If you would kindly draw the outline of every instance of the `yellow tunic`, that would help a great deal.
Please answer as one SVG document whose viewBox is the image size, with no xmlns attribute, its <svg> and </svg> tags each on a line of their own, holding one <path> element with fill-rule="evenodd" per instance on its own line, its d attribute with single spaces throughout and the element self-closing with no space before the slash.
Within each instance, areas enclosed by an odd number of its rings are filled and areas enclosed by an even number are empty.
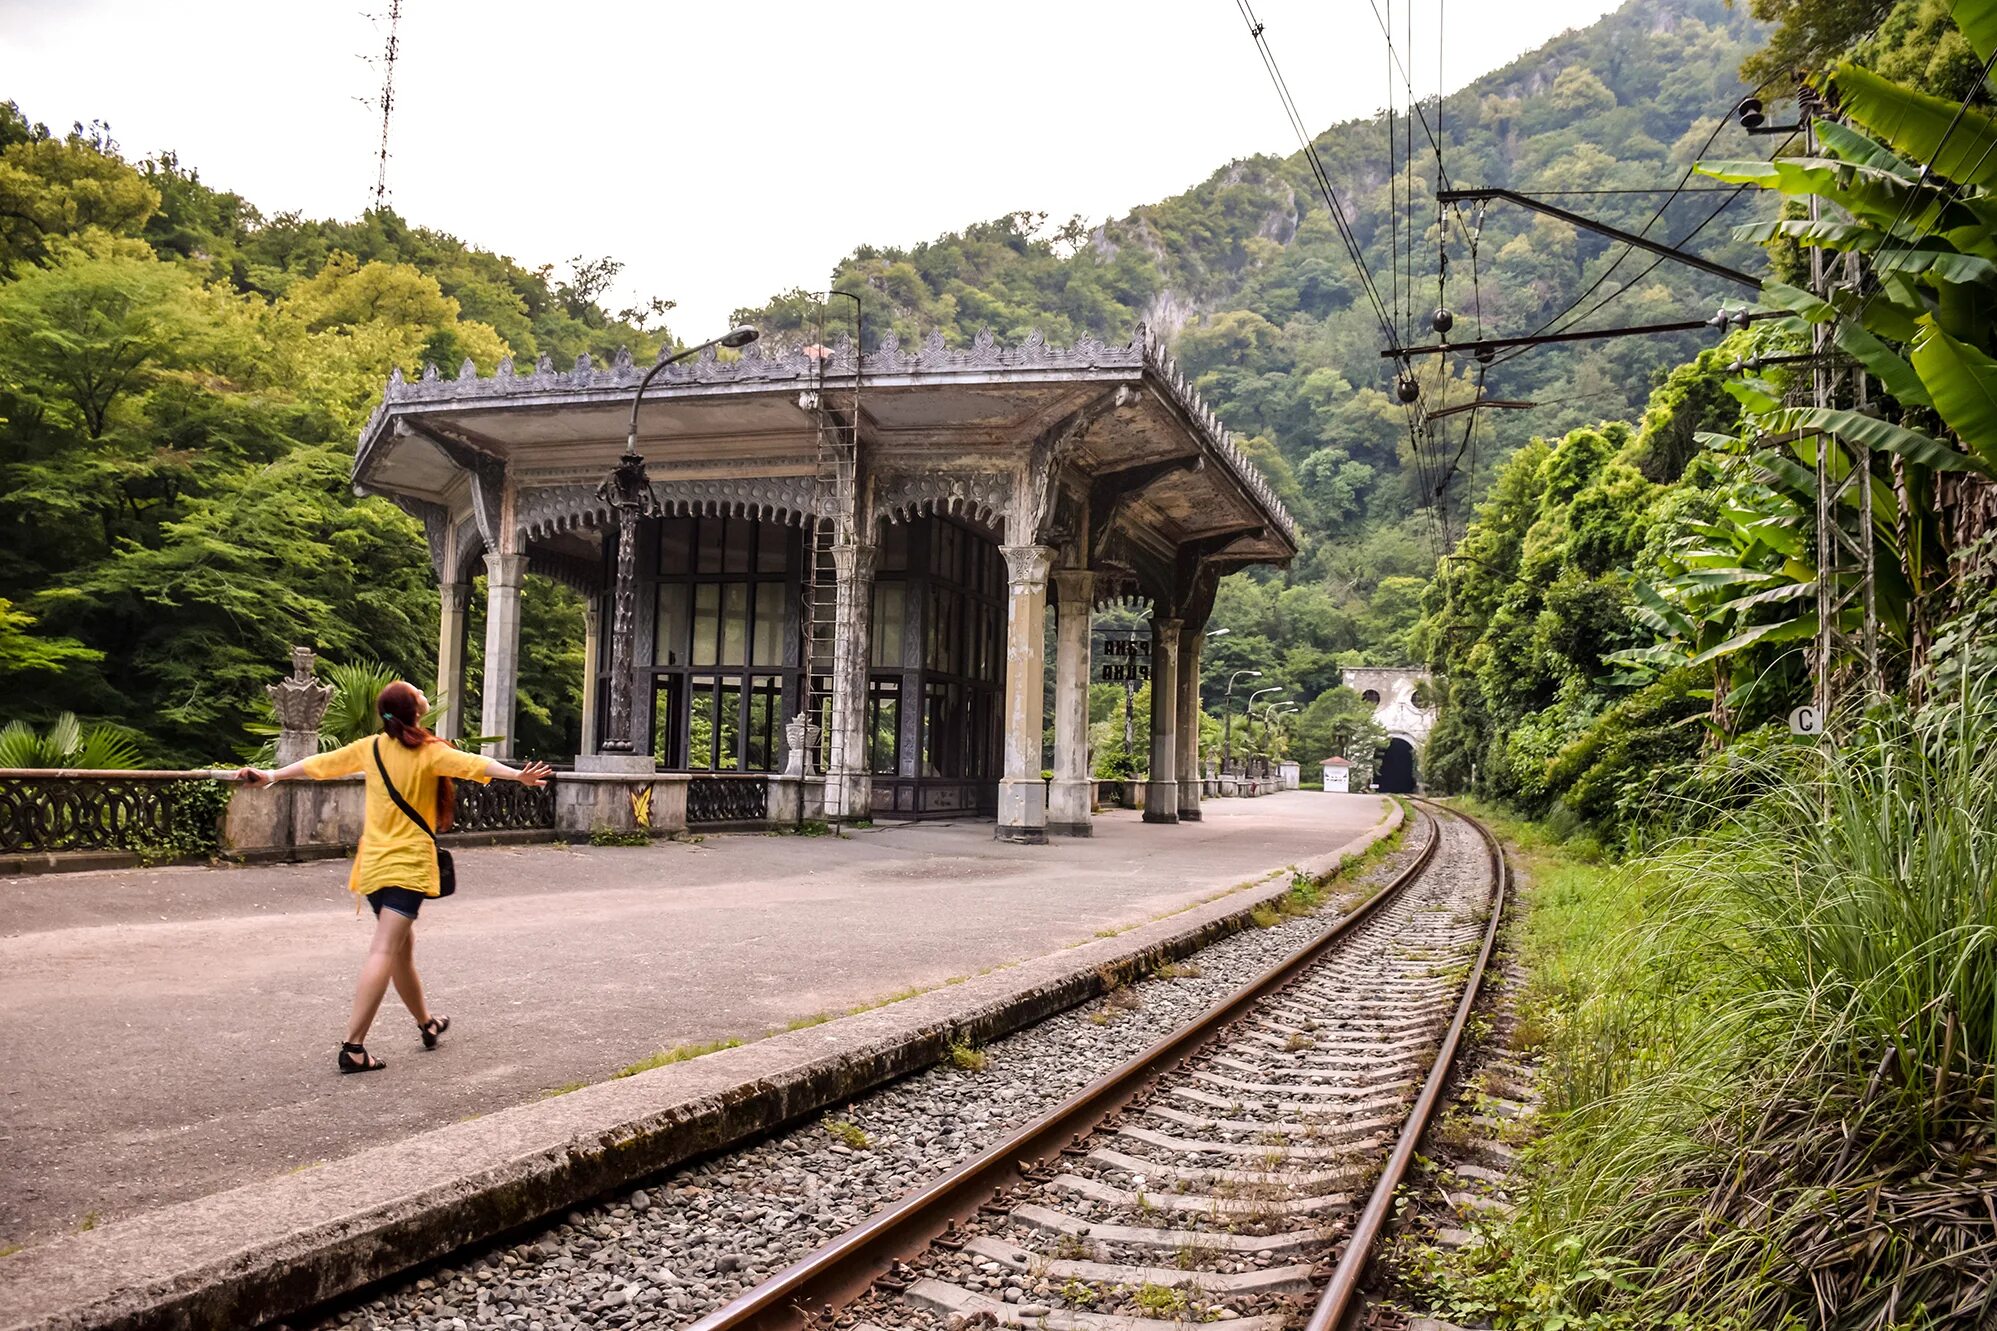
<svg viewBox="0 0 1997 1331">
<path fill-rule="evenodd" d="M 447 743 L 429 743 L 413 749 L 382 734 L 304 760 L 305 773 L 316 780 L 362 773 L 366 782 L 364 830 L 349 878 L 350 891 L 365 896 L 384 887 L 401 886 L 435 898 L 439 890 L 436 858 L 432 841 L 387 795 L 372 752 L 378 740 L 382 761 L 405 801 L 429 820 L 434 830 L 439 777 L 489 782 L 486 757 L 461 751 Z"/>
</svg>

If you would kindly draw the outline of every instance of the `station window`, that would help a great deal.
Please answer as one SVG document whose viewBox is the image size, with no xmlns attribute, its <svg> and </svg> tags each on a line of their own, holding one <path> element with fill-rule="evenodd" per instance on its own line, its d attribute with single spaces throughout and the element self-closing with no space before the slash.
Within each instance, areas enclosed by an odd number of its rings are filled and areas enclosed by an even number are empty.
<svg viewBox="0 0 1997 1331">
<path fill-rule="evenodd" d="M 671 517 L 660 521 L 654 658 L 654 755 L 665 768 L 702 771 L 772 771 L 782 767 L 784 698 L 798 672 L 786 663 L 788 611 L 797 537 L 790 527 L 732 516 Z"/>
</svg>

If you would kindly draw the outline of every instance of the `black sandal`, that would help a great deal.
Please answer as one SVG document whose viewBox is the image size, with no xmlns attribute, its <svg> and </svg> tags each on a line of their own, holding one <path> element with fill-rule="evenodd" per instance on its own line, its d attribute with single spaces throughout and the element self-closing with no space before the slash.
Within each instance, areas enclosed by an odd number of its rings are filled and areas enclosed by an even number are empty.
<svg viewBox="0 0 1997 1331">
<path fill-rule="evenodd" d="M 343 1074 L 366 1072 L 383 1069 L 388 1065 L 383 1061 L 369 1054 L 363 1044 L 342 1042 L 338 1061 L 339 1071 Z"/>
<path fill-rule="evenodd" d="M 434 1016 L 428 1022 L 419 1024 L 419 1030 L 426 1050 L 433 1050 L 437 1047 L 439 1039 L 450 1027 L 450 1019 L 446 1016 Z"/>
</svg>

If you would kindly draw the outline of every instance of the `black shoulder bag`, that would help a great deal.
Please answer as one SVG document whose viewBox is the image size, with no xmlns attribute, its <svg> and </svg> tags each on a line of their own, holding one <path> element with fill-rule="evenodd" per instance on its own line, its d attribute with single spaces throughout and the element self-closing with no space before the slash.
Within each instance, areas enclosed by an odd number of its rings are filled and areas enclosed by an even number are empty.
<svg viewBox="0 0 1997 1331">
<path fill-rule="evenodd" d="M 425 819 L 403 798 L 391 779 L 381 758 L 378 737 L 372 745 L 373 756 L 388 794 L 397 807 L 433 841 L 437 861 L 439 896 L 452 896 L 456 889 L 455 867 L 451 852 L 438 844 L 436 834 Z"/>
</svg>

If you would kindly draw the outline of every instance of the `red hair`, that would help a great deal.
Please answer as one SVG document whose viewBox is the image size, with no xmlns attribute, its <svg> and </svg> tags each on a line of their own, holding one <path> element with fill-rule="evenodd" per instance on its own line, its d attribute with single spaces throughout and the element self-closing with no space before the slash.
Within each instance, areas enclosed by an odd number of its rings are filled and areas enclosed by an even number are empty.
<svg viewBox="0 0 1997 1331">
<path fill-rule="evenodd" d="M 413 750 L 429 743 L 445 742 L 422 726 L 421 695 L 412 684 L 398 680 L 386 686 L 377 697 L 377 709 L 388 737 Z M 455 790 L 454 781 L 448 777 L 439 777 L 433 829 L 439 833 L 448 832 L 454 820 Z"/>
</svg>

